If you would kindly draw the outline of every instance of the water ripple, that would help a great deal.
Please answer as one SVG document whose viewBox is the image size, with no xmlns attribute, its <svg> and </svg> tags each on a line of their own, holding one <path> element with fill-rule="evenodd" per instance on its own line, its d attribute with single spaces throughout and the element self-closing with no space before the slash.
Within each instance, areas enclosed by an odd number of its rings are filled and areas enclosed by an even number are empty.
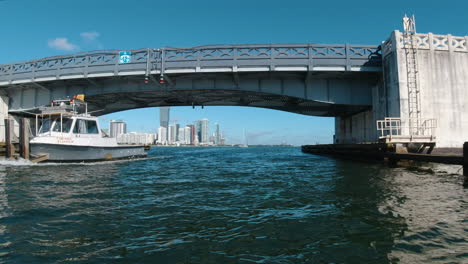
<svg viewBox="0 0 468 264">
<path fill-rule="evenodd" d="M 0 262 L 40 263 L 283 263 L 468 263 L 467 192 L 462 187 L 458 166 L 430 165 L 424 169 L 386 168 L 378 164 L 357 163 L 304 154 L 297 148 L 154 148 L 147 159 L 99 163 L 53 164 L 32 165 L 26 161 L 0 161 Z"/>
</svg>

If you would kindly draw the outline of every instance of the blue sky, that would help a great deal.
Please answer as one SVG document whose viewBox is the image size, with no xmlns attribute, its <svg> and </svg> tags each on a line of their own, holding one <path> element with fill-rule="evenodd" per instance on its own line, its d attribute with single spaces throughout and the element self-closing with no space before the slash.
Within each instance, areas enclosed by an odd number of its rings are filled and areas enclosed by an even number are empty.
<svg viewBox="0 0 468 264">
<path fill-rule="evenodd" d="M 183 47 L 213 44 L 286 43 L 325 43 L 378 44 L 387 38 L 392 30 L 401 28 L 401 17 L 406 13 L 415 14 L 418 32 L 431 32 L 439 34 L 468 35 L 468 1 L 451 1 L 442 3 L 438 1 L 297 1 L 254 0 L 219 1 L 159 1 L 51 0 L 2 0 L 0 4 L 0 47 L 1 53 L 0 64 L 98 49 L 115 49 L 124 50 L 149 47 L 156 48 L 166 46 Z M 244 128 L 249 132 L 249 143 L 280 143 L 284 141 L 297 145 L 311 143 L 331 143 L 334 131 L 334 118 L 320 118 L 264 109 L 237 107 L 208 107 L 204 109 L 187 107 L 171 108 L 171 119 L 177 119 L 182 124 L 203 118 L 209 118 L 211 123 L 218 122 L 231 144 L 241 141 Z M 155 107 L 116 113 L 103 117 L 104 121 L 120 118 L 126 120 L 130 131 L 154 131 L 159 125 L 159 112 Z"/>
</svg>

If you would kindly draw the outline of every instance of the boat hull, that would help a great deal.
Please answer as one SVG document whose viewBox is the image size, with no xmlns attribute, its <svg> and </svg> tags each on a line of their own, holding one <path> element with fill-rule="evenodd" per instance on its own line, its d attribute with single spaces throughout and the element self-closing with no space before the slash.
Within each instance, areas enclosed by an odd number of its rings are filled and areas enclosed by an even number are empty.
<svg viewBox="0 0 468 264">
<path fill-rule="evenodd" d="M 144 146 L 114 146 L 110 147 L 88 146 L 65 145 L 61 144 L 30 143 L 31 155 L 38 155 L 46 153 L 49 155 L 48 161 L 65 162 L 99 161 L 121 159 L 127 159 L 145 157 Z"/>
</svg>

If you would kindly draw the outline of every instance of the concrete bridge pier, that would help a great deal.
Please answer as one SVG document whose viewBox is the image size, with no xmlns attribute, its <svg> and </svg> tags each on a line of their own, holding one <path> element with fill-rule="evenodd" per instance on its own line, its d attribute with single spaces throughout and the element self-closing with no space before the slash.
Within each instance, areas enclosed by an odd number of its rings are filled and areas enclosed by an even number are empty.
<svg viewBox="0 0 468 264">
<path fill-rule="evenodd" d="M 372 107 L 371 109 L 350 115 L 343 115 L 335 117 L 335 131 L 334 144 L 350 144 L 368 142 L 374 142 L 378 140 L 379 136 L 376 127 L 376 121 L 387 116 L 387 106 L 391 103 L 384 86 L 383 76 L 381 73 L 374 85 L 371 88 L 371 99 Z"/>
<path fill-rule="evenodd" d="M 335 127 L 335 143 L 359 143 L 379 140 L 383 132 L 388 134 L 390 130 L 378 131 L 376 121 L 388 118 L 398 119 L 398 133 L 394 128 L 392 138 L 400 137 L 400 142 L 392 141 L 392 143 L 403 143 L 407 146 L 428 143 L 435 143 L 436 148 L 461 148 L 464 142 L 468 140 L 468 109 L 466 105 L 468 98 L 468 36 L 460 37 L 449 35 L 424 34 L 418 33 L 411 35 L 412 46 L 408 46 L 404 34 L 396 30 L 391 34 L 389 39 L 382 44 L 382 76 L 381 83 L 372 89 L 372 110 L 348 116 L 340 116 L 336 118 Z M 416 59 L 409 62 L 408 53 Z"/>
<path fill-rule="evenodd" d="M 370 142 L 375 141 L 375 125 L 374 114 L 372 110 L 368 110 L 354 115 L 344 116 L 340 116 L 335 118 L 335 137 L 334 144 L 346 144 L 366 142 Z"/>
<path fill-rule="evenodd" d="M 450 35 L 422 34 L 418 33 L 413 36 L 416 50 L 417 73 L 416 78 L 418 93 L 418 109 L 421 120 L 435 119 L 436 125 L 433 133 L 437 148 L 461 148 L 464 142 L 468 140 L 468 109 L 466 105 L 468 97 L 468 37 L 458 37 Z M 383 56 L 384 75 L 388 76 L 387 89 L 399 99 L 399 104 L 390 105 L 390 111 L 399 117 L 407 119 L 410 115 L 411 105 L 409 101 L 410 94 L 409 89 L 412 76 L 408 72 L 412 70 L 407 61 L 407 51 L 403 42 L 403 33 L 395 30 L 382 46 Z"/>
</svg>

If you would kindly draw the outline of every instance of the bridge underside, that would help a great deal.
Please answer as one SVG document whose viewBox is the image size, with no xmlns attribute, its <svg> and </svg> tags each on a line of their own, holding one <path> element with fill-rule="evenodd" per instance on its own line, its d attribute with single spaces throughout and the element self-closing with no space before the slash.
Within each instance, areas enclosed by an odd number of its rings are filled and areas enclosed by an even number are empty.
<svg viewBox="0 0 468 264">
<path fill-rule="evenodd" d="M 279 110 L 307 115 L 320 116 L 336 116 L 364 111 L 370 108 L 369 106 L 338 105 L 320 102 L 301 99 L 287 96 L 263 94 L 256 92 L 252 92 L 229 90 L 211 91 L 213 90 L 179 90 L 177 91 L 154 91 L 102 94 L 88 97 L 87 101 L 90 106 L 90 111 L 95 111 L 96 115 L 100 115 L 125 110 L 149 107 L 172 106 L 191 106 L 195 107 L 218 106 L 234 106 L 257 107 Z"/>
<path fill-rule="evenodd" d="M 86 97 L 90 111 L 95 111 L 96 116 L 124 110 L 148 107 L 171 106 L 240 106 L 259 107 L 317 116 L 337 116 L 350 115 L 370 109 L 372 104 L 371 93 L 372 87 L 376 85 L 379 73 L 365 72 L 250 72 L 248 73 L 196 73 L 174 74 L 169 75 L 165 84 L 160 84 L 157 80 L 159 75 L 152 75 L 148 83 L 145 84 L 143 75 L 112 77 L 71 79 L 56 81 L 19 84 L 9 86 L 6 90 L 10 99 L 10 113 L 20 114 L 30 111 L 36 107 L 49 104 L 50 100 L 64 98 L 83 93 Z"/>
</svg>

